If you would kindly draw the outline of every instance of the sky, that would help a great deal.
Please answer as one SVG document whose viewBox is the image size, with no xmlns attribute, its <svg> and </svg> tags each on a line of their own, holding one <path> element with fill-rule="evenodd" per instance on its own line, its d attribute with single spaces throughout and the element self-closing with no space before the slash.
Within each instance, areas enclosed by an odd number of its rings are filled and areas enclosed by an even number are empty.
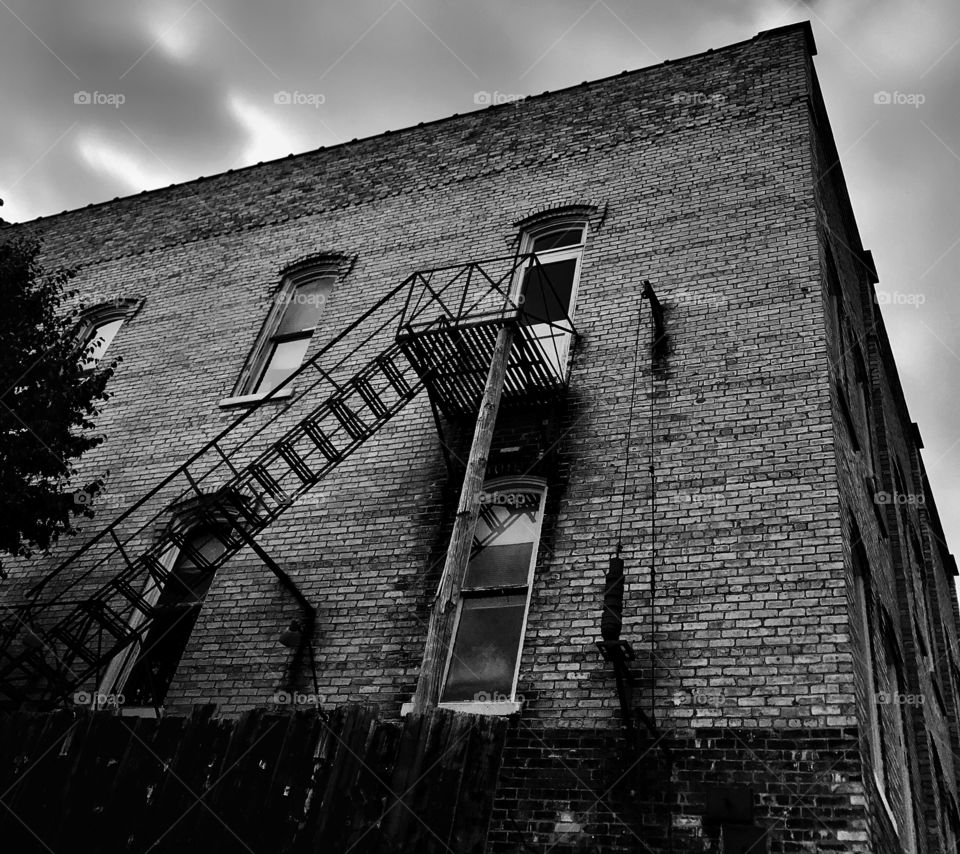
<svg viewBox="0 0 960 854">
<path fill-rule="evenodd" d="M 925 444 L 924 458 L 950 545 L 960 551 L 960 484 L 954 476 L 960 459 L 960 296 L 954 287 L 960 252 L 960 4 L 953 0 L 665 0 L 488 0 L 478 3 L 431 0 L 275 0 L 268 4 L 251 0 L 0 0 L 0 217 L 16 222 L 474 109 L 502 99 L 552 90 L 748 39 L 764 29 L 810 19 L 819 50 L 815 62 L 864 245 L 874 253 L 880 277 L 878 293 L 913 421 L 918 421 Z"/>
</svg>

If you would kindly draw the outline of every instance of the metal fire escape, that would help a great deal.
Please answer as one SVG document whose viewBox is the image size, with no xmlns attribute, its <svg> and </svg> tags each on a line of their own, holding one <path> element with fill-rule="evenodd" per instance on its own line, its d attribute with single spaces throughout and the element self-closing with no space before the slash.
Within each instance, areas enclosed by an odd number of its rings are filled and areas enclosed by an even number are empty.
<svg viewBox="0 0 960 854">
<path fill-rule="evenodd" d="M 498 331 L 508 325 L 515 331 L 503 386 L 503 405 L 553 400 L 565 391 L 565 377 L 560 350 L 576 333 L 568 319 L 545 323 L 526 314 L 518 297 L 530 275 L 549 289 L 550 277 L 533 254 L 476 262 L 414 273 L 344 329 L 263 401 L 275 405 L 250 408 L 25 592 L 19 604 L 6 605 L 0 626 L 0 707 L 55 706 L 80 688 L 97 689 L 111 661 L 133 645 L 142 645 L 157 615 L 157 592 L 169 583 L 173 557 L 184 552 L 201 572 L 212 574 L 243 547 L 250 547 L 303 604 L 304 597 L 258 542 L 256 537 L 385 424 L 426 386 L 433 404 L 450 418 L 476 414 Z M 176 523 L 178 509 L 190 505 L 193 522 L 208 524 L 220 543 L 213 560 L 192 549 L 183 526 Z"/>
</svg>

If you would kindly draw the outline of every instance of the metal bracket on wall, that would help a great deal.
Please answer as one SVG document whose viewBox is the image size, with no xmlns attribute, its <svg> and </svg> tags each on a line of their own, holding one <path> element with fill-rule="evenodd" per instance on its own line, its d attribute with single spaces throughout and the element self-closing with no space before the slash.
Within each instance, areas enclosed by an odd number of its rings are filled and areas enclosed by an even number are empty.
<svg viewBox="0 0 960 854">
<path fill-rule="evenodd" d="M 644 280 L 642 288 L 642 297 L 650 302 L 651 309 L 654 325 L 654 339 L 652 343 L 652 353 L 656 364 L 666 356 L 667 344 L 667 336 L 665 327 L 663 307 L 648 280 Z"/>
</svg>

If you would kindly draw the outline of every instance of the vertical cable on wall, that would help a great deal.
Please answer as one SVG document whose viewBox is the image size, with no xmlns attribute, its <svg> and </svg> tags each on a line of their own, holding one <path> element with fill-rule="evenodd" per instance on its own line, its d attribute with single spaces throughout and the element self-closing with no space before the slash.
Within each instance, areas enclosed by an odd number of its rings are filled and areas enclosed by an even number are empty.
<svg viewBox="0 0 960 854">
<path fill-rule="evenodd" d="M 616 553 L 619 558 L 622 550 L 622 543 L 623 527 L 631 453 L 635 406 L 638 365 L 639 367 L 640 336 L 642 325 L 643 310 L 638 308 L 638 313 L 631 390 L 631 394 L 626 443 L 624 472 L 619 519 Z"/>
<path fill-rule="evenodd" d="M 655 642 L 656 614 L 655 610 L 657 577 L 656 573 L 657 551 L 657 531 L 656 526 L 657 502 L 654 456 L 655 444 L 654 396 L 651 392 L 649 422 L 649 446 L 648 467 L 650 486 L 650 562 L 649 577 L 650 599 L 650 637 L 649 646 L 651 698 L 650 715 L 652 720 L 656 720 L 656 679 Z"/>
</svg>

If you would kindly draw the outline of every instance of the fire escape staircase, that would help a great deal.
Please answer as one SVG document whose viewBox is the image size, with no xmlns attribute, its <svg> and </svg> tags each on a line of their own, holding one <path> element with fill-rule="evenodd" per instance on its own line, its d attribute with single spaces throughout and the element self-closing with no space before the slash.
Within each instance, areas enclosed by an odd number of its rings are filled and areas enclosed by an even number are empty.
<svg viewBox="0 0 960 854">
<path fill-rule="evenodd" d="M 212 573 L 247 545 L 265 556 L 256 538 L 426 387 L 436 416 L 463 417 L 477 410 L 497 329 L 510 322 L 518 329 L 504 384 L 504 405 L 555 399 L 566 387 L 556 354 L 547 353 L 542 330 L 537 334 L 515 298 L 526 274 L 540 266 L 535 256 L 515 256 L 414 273 L 353 322 L 262 401 L 275 405 L 250 407 L 131 506 L 32 586 L 20 604 L 5 607 L 0 626 L 0 708 L 15 708 L 26 702 L 41 707 L 52 707 L 82 687 L 96 690 L 112 660 L 122 651 L 143 641 L 157 613 L 157 592 L 170 582 L 172 559 L 183 552 L 200 571 Z M 192 524 L 206 524 L 221 543 L 214 560 L 192 549 L 183 524 L 176 524 L 176 509 L 189 506 Z M 370 359 L 368 353 L 393 331 L 393 341 Z M 575 334 L 567 321 L 562 333 Z"/>
</svg>

